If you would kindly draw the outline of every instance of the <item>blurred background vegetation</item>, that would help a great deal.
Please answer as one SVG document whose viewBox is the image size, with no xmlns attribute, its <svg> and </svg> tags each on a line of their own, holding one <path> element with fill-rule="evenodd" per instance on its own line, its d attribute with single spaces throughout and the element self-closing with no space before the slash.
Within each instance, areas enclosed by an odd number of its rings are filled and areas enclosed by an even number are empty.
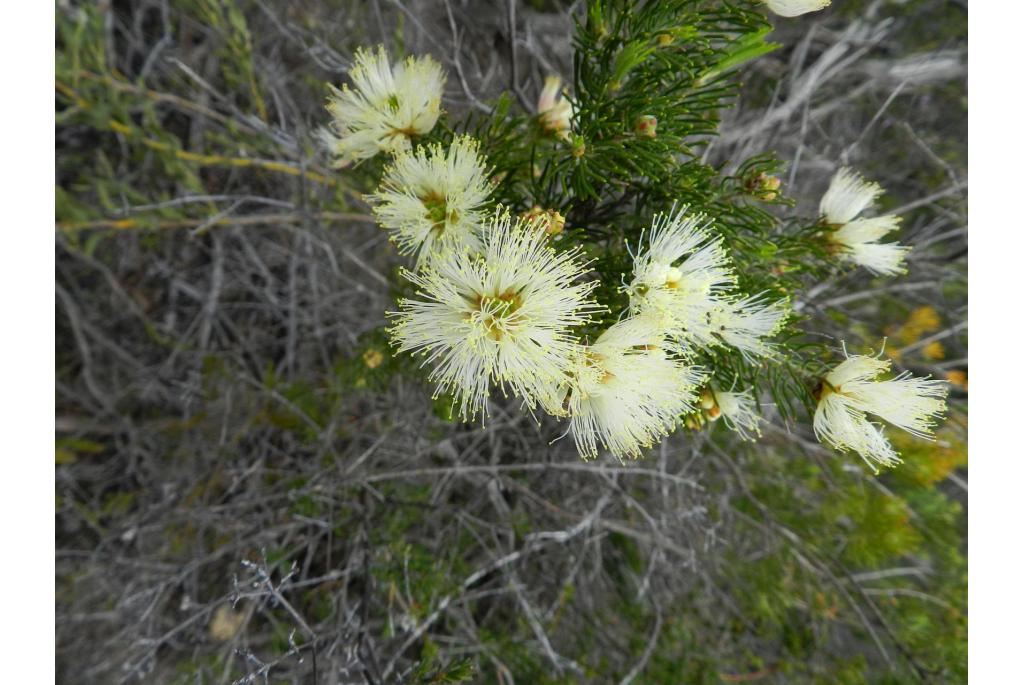
<svg viewBox="0 0 1024 685">
<path fill-rule="evenodd" d="M 526 101 L 535 99 L 546 73 L 571 74 L 572 5 L 545 1 L 159 0 L 61 2 L 56 9 L 57 679 L 67 683 L 578 683 L 953 683 L 966 681 L 966 343 L 966 2 L 836 0 L 828 11 L 795 20 L 774 19 L 782 48 L 745 67 L 743 93 L 706 156 L 715 165 L 770 149 L 789 162 L 782 187 L 810 215 L 837 164 L 849 164 L 885 186 L 884 209 L 905 216 L 899 242 L 915 245 L 908 277 L 893 280 L 847 271 L 814 287 L 799 303 L 818 331 L 855 331 L 854 346 L 879 347 L 905 367 L 952 382 L 951 416 L 934 444 L 891 433 L 906 463 L 876 478 L 858 459 L 824 450 L 804 426 L 772 415 L 762 443 L 742 443 L 720 425 L 679 432 L 641 463 L 581 462 L 554 423 L 537 423 L 511 402 L 494 406 L 487 426 L 454 424 L 404 360 L 391 357 L 381 330 L 399 262 L 361 199 L 379 173 L 378 162 L 335 173 L 315 142 L 328 82 L 341 83 L 355 46 L 384 42 L 396 53 L 431 53 L 449 72 L 445 106 L 453 120 L 494 103 L 516 72 Z"/>
</svg>

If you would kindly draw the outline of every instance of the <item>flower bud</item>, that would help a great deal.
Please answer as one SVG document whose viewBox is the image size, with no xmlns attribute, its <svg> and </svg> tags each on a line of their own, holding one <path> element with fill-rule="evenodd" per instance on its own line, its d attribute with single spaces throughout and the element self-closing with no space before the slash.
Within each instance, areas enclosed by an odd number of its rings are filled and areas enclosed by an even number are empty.
<svg viewBox="0 0 1024 685">
<path fill-rule="evenodd" d="M 521 215 L 523 219 L 540 227 L 547 235 L 552 236 L 559 234 L 564 230 L 565 219 L 558 211 L 550 209 L 544 209 L 538 205 L 534 205 L 531 209 L 525 212 Z"/>
<path fill-rule="evenodd" d="M 634 131 L 637 136 L 644 137 L 655 138 L 658 123 L 657 118 L 651 115 L 644 115 L 637 118 L 634 124 Z"/>
<path fill-rule="evenodd" d="M 384 356 L 379 350 L 372 348 L 366 350 L 362 356 L 363 363 L 370 369 L 376 369 L 384 362 Z"/>
<path fill-rule="evenodd" d="M 773 201 L 778 195 L 778 190 L 781 185 L 781 180 L 776 176 L 772 176 L 762 173 L 758 176 L 759 186 L 761 190 L 761 198 L 766 201 Z"/>
<path fill-rule="evenodd" d="M 716 405 L 713 393 L 710 388 L 706 388 L 701 392 L 700 399 L 700 405 L 702 409 L 707 410 L 712 409 Z"/>
<path fill-rule="evenodd" d="M 573 105 L 562 96 L 561 89 L 562 82 L 559 76 L 550 76 L 545 79 L 545 83 L 537 104 L 538 115 L 542 128 L 563 138 L 568 138 L 573 114 Z"/>
<path fill-rule="evenodd" d="M 578 159 L 584 157 L 586 150 L 586 145 L 584 139 L 580 136 L 573 136 L 572 147 L 572 156 Z"/>
</svg>

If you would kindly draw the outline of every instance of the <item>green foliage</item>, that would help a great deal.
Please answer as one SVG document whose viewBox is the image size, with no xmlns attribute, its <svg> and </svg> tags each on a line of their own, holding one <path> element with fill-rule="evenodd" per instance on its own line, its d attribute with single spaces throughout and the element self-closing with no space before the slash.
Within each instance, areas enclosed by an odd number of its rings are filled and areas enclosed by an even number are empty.
<svg viewBox="0 0 1024 685">
<path fill-rule="evenodd" d="M 211 202 L 172 202 L 184 192 L 196 195 L 216 194 L 229 186 L 233 171 L 257 176 L 253 191 L 279 183 L 282 176 L 307 181 L 296 186 L 314 206 L 320 202 L 314 186 L 339 187 L 323 168 L 297 164 L 301 156 L 296 141 L 276 136 L 270 128 L 247 117 L 225 115 L 175 91 L 189 91 L 191 77 L 152 77 L 152 83 L 130 79 L 108 62 L 103 9 L 87 3 L 71 12 L 57 12 L 56 84 L 58 136 L 63 129 L 83 126 L 92 144 L 64 150 L 57 160 L 56 221 L 75 246 L 81 229 L 114 230 L 203 227 L 223 216 L 222 209 Z M 252 42 L 244 14 L 238 4 L 196 0 L 184 3 L 182 9 L 195 15 L 182 21 L 182 27 L 204 26 L 207 32 L 200 40 L 209 40 L 221 54 L 222 74 L 211 85 L 232 93 L 246 93 L 240 107 L 255 110 L 256 120 L 266 120 L 266 108 L 253 65 Z M 192 116 L 208 119 L 212 125 L 203 127 L 199 152 L 188 149 L 189 130 L 181 124 Z M 148 209 L 125 215 L 128 206 L 143 206 Z M 347 204 L 341 193 L 331 198 L 345 209 Z"/>
<path fill-rule="evenodd" d="M 746 527 L 755 540 L 766 536 L 771 544 L 752 558 L 742 551 L 722 561 L 713 591 L 728 600 L 709 609 L 699 597 L 682 598 L 678 607 L 662 607 L 663 625 L 643 681 L 654 683 L 716 683 L 766 679 L 770 682 L 805 683 L 913 682 L 925 676 L 940 682 L 960 682 L 965 676 L 966 618 L 960 610 L 966 600 L 966 562 L 956 546 L 964 524 L 960 505 L 929 486 L 902 484 L 894 478 L 887 488 L 865 480 L 834 462 L 822 465 L 763 451 L 742 460 L 743 479 L 751 485 L 750 496 L 734 503 L 746 522 L 733 534 L 739 539 Z M 872 650 L 851 655 L 848 641 L 852 633 L 868 637 L 863 625 L 870 606 L 880 612 L 905 657 L 896 657 L 892 671 L 876 666 Z M 627 621 L 615 631 L 635 636 L 641 644 L 655 618 L 653 612 L 624 592 L 613 613 L 599 619 L 606 625 Z M 587 650 L 593 635 L 577 635 L 577 651 L 568 654 L 588 662 L 597 680 L 623 676 L 606 671 L 599 654 Z"/>
<path fill-rule="evenodd" d="M 233 92 L 240 90 L 247 90 L 252 104 L 261 119 L 267 120 L 266 106 L 258 86 L 253 66 L 252 53 L 252 39 L 243 13 L 236 2 L 232 0 L 194 0 L 194 7 L 197 17 L 206 28 L 217 32 L 223 41 L 222 54 L 223 76 Z"/>
<path fill-rule="evenodd" d="M 421 660 L 412 673 L 410 682 L 420 685 L 440 685 L 466 682 L 471 680 L 476 673 L 476 669 L 470 659 L 458 659 L 442 664 L 437 648 L 429 641 L 422 652 Z"/>
</svg>

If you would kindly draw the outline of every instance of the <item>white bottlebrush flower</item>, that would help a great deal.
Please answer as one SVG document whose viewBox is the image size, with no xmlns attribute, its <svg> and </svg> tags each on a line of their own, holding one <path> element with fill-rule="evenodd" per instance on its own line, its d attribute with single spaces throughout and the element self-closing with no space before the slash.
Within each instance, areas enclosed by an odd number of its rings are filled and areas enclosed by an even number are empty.
<svg viewBox="0 0 1024 685">
<path fill-rule="evenodd" d="M 361 48 L 355 52 L 355 64 L 349 72 L 354 87 L 343 85 L 340 90 L 331 86 L 327 108 L 332 117 L 331 130 L 322 132 L 322 137 L 330 152 L 337 158 L 336 166 L 340 167 L 373 156 L 382 151 L 393 154 L 410 148 L 412 138 L 431 132 L 439 117 L 441 99 L 446 78 L 441 66 L 429 56 L 419 58 L 410 57 L 392 66 L 384 46 L 378 46 L 376 52 Z"/>
<path fill-rule="evenodd" d="M 847 168 L 841 168 L 834 176 L 827 191 L 823 196 L 820 203 L 820 212 L 830 224 L 839 226 L 851 221 L 865 209 L 871 206 L 883 191 L 880 185 L 874 182 L 866 181 L 855 172 Z"/>
<path fill-rule="evenodd" d="M 780 16 L 787 17 L 793 17 L 823 9 L 831 4 L 831 0 L 764 0 L 765 3 L 772 12 Z"/>
<path fill-rule="evenodd" d="M 827 237 L 835 247 L 839 259 L 864 267 L 877 274 L 892 275 L 906 272 L 902 262 L 910 248 L 896 243 L 878 243 L 880 239 L 898 227 L 900 219 L 894 214 L 871 218 L 856 218 L 862 211 L 871 206 L 883 190 L 877 183 L 865 181 L 860 176 L 848 169 L 843 168 L 836 173 L 820 203 L 820 211 L 826 223 L 834 229 Z"/>
<path fill-rule="evenodd" d="M 741 299 L 727 301 L 711 311 L 708 318 L 712 335 L 728 345 L 741 351 L 746 358 L 771 354 L 772 346 L 767 340 L 780 330 L 788 315 L 788 305 L 783 301 L 768 302 L 761 294 Z M 705 341 L 709 344 L 715 341 Z"/>
<path fill-rule="evenodd" d="M 670 356 L 666 351 L 658 322 L 648 317 L 625 319 L 611 326 L 592 344 L 578 347 L 561 393 L 555 396 L 555 413 L 566 413 L 570 416 L 571 429 L 581 456 L 586 459 L 597 457 L 598 445 L 602 445 L 619 459 L 640 457 L 642 449 L 651 446 L 674 429 L 677 419 L 694 407 L 696 386 L 703 380 L 700 371 Z"/>
<path fill-rule="evenodd" d="M 747 356 L 766 355 L 771 349 L 765 339 L 777 333 L 789 311 L 784 302 L 769 303 L 761 296 L 741 298 L 734 295 L 736 278 L 721 238 L 712 238 L 707 230 L 709 222 L 703 215 L 687 215 L 684 206 L 681 210 L 655 216 L 649 236 L 648 247 L 635 257 L 633 281 L 627 288 L 630 295 L 630 310 L 635 315 L 643 313 L 659 318 L 669 336 L 681 350 L 694 345 L 709 347 L 724 345 L 735 347 Z"/>
<path fill-rule="evenodd" d="M 892 214 L 879 217 L 854 220 L 842 226 L 829 235 L 829 239 L 839 247 L 838 256 L 845 261 L 862 266 L 876 274 L 885 275 L 895 275 L 907 272 L 903 263 L 910 248 L 896 243 L 878 243 L 879 239 L 898 227 L 900 218 Z"/>
<path fill-rule="evenodd" d="M 387 230 L 400 253 L 416 256 L 417 268 L 428 262 L 432 254 L 446 250 L 467 247 L 474 252 L 480 252 L 479 231 L 484 216 L 482 209 L 492 189 L 485 163 L 480 155 L 478 142 L 468 136 L 457 136 L 446 151 L 437 145 L 400 153 L 386 169 L 377 193 L 368 197 L 376 205 L 373 210 L 381 226 Z"/>
<path fill-rule="evenodd" d="M 544 86 L 538 99 L 537 108 L 540 121 L 543 128 L 548 131 L 555 133 L 564 139 L 568 139 L 570 135 L 573 107 L 570 101 L 564 97 L 561 90 L 562 82 L 560 76 L 548 76 L 545 80 Z"/>
<path fill-rule="evenodd" d="M 877 380 L 879 376 L 889 371 L 891 362 L 873 357 L 856 355 L 849 357 L 829 373 L 823 381 L 814 420 L 814 430 L 819 439 L 842 451 L 855 450 L 875 470 L 874 462 L 888 467 L 899 463 L 900 459 L 882 432 L 881 427 L 869 421 L 867 415 L 872 415 L 919 437 L 930 438 L 934 429 L 934 420 L 944 412 L 948 385 L 945 381 L 915 378 L 906 372 L 888 380 Z"/>
<path fill-rule="evenodd" d="M 634 260 L 633 280 L 628 287 L 631 314 L 646 314 L 659 319 L 670 337 L 678 343 L 716 344 L 709 318 L 710 313 L 727 301 L 728 293 L 734 288 L 735 278 L 721 238 L 712 238 L 705 229 L 709 222 L 703 215 L 687 215 L 685 206 L 677 211 L 656 215 L 652 224 L 647 249 L 641 251 Z"/>
<path fill-rule="evenodd" d="M 500 210 L 482 230 L 482 255 L 465 250 L 448 249 L 436 255 L 422 272 L 405 274 L 419 289 L 420 300 L 401 299 L 390 334 L 399 351 L 420 352 L 433 367 L 429 379 L 438 383 L 437 394 L 451 393 L 462 417 L 471 418 L 485 408 L 491 382 L 508 387 L 532 408 L 539 400 L 549 406 L 551 388 L 563 380 L 577 345 L 571 329 L 588 321 L 589 314 L 599 309 L 588 297 L 597 282 L 578 282 L 586 268 L 575 250 L 557 253 L 547 245 L 546 233 L 521 220 L 513 223 L 508 213 Z"/>
<path fill-rule="evenodd" d="M 722 418 L 730 429 L 739 434 L 743 440 L 753 440 L 755 436 L 761 436 L 760 423 L 764 420 L 757 412 L 756 403 L 749 390 L 737 393 L 724 391 L 712 387 L 707 389 L 702 399 L 707 416 L 713 421 Z"/>
</svg>

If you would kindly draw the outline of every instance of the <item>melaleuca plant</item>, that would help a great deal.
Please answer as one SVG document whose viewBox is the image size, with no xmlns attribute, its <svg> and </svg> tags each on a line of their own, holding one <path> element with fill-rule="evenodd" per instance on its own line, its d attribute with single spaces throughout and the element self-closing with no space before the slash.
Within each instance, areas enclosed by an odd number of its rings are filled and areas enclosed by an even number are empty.
<svg viewBox="0 0 1024 685">
<path fill-rule="evenodd" d="M 575 29 L 573 74 L 566 86 L 557 74 L 546 79 L 533 112 L 517 109 L 511 96 L 500 97 L 489 114 L 452 122 L 440 113 L 444 74 L 428 55 L 393 63 L 383 48 L 358 51 L 349 86 L 332 91 L 328 107 L 333 119 L 324 138 L 340 169 L 380 153 L 388 157 L 376 192 L 368 196 L 378 222 L 409 262 L 402 274 L 409 287 L 391 316 L 390 339 L 399 352 L 423 355 L 428 379 L 463 420 L 483 418 L 494 392 L 515 395 L 528 410 L 566 419 L 582 457 L 595 457 L 603 447 L 619 458 L 637 457 L 682 424 L 694 429 L 719 418 L 746 440 L 760 436 L 760 403 L 770 400 L 787 420 L 809 420 L 820 439 L 840 450 L 858 452 L 871 467 L 899 462 L 876 418 L 927 438 L 945 407 L 943 383 L 901 375 L 884 380 L 890 364 L 873 357 L 851 356 L 834 368 L 824 366 L 826 351 L 793 305 L 810 285 L 840 268 L 866 268 L 881 276 L 900 274 L 907 247 L 879 240 L 898 227 L 898 216 L 869 216 L 881 188 L 844 168 L 835 176 L 816 217 L 786 216 L 793 204 L 780 190 L 780 160 L 763 153 L 720 169 L 703 161 L 722 114 L 737 95 L 736 67 L 779 47 L 764 40 L 772 27 L 763 9 L 788 17 L 825 6 L 823 0 L 746 2 L 590 0 Z"/>
</svg>

